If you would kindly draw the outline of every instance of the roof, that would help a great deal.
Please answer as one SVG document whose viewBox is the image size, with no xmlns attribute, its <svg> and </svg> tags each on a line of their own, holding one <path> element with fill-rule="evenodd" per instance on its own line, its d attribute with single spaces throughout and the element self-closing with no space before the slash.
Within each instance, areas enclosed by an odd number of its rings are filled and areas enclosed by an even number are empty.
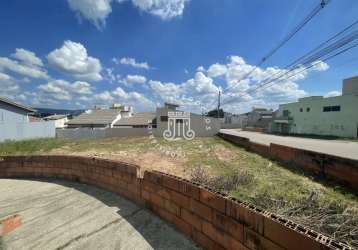
<svg viewBox="0 0 358 250">
<path fill-rule="evenodd" d="M 113 125 L 118 126 L 124 126 L 143 125 L 147 125 L 152 122 L 152 120 L 156 118 L 156 113 L 144 112 L 142 113 L 136 113 L 132 115 L 134 116 L 122 118 L 117 122 Z"/>
<path fill-rule="evenodd" d="M 97 110 L 93 110 L 89 113 L 83 113 L 66 123 L 69 125 L 102 125 L 111 124 L 117 117 L 121 112 L 120 110 L 116 109 L 99 109 Z"/>
<path fill-rule="evenodd" d="M 164 105 L 167 106 L 179 107 L 181 105 L 177 104 L 168 102 L 165 102 Z"/>
<path fill-rule="evenodd" d="M 63 119 L 68 117 L 68 115 L 52 115 L 45 117 L 42 119 L 47 120 L 56 120 Z"/>
<path fill-rule="evenodd" d="M 15 102 L 9 99 L 2 97 L 0 97 L 0 102 L 2 102 L 15 107 L 29 112 L 35 112 L 36 110 L 28 106 L 23 105 Z"/>
<path fill-rule="evenodd" d="M 255 110 L 254 112 L 258 113 L 262 115 L 272 115 L 273 113 L 273 111 L 265 110 L 261 110 L 259 111 Z"/>
</svg>

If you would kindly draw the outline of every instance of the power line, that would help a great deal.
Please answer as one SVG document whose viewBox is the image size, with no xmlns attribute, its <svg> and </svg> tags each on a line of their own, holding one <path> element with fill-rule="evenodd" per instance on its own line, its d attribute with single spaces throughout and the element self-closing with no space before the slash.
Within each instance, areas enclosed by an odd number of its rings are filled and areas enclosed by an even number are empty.
<svg viewBox="0 0 358 250">
<path fill-rule="evenodd" d="M 281 77 L 276 78 L 274 82 L 271 81 L 264 84 L 251 91 L 246 92 L 247 94 L 255 91 L 264 87 L 263 89 L 265 89 L 274 85 L 280 82 L 285 81 L 307 70 L 317 65 L 321 62 L 327 62 L 327 61 L 332 59 L 337 56 L 346 52 L 358 46 L 358 43 L 356 43 L 352 45 L 330 56 L 324 59 L 319 62 L 312 63 L 312 64 L 305 67 L 299 71 L 296 72 L 291 75 L 287 76 L 286 78 L 280 79 Z M 223 105 L 225 105 L 230 103 L 233 101 L 231 101 L 223 103 Z M 277 83 L 276 80 L 279 80 Z"/>
<path fill-rule="evenodd" d="M 302 66 L 311 64 L 323 57 L 328 55 L 336 50 L 337 50 L 350 43 L 358 38 L 358 31 L 356 30 L 352 32 L 330 45 L 320 50 L 319 49 L 324 45 L 336 39 L 350 29 L 355 25 L 358 24 L 358 21 L 355 22 L 333 36 L 326 41 L 322 43 L 314 49 L 297 59 L 292 63 L 285 67 L 286 71 L 282 72 L 282 71 L 275 73 L 259 83 L 258 86 L 255 86 L 247 91 L 246 91 L 241 94 L 247 94 L 252 92 L 262 87 L 283 77 L 293 71 L 302 68 Z M 227 104 L 228 102 L 223 103 Z"/>
<path fill-rule="evenodd" d="M 252 70 L 245 74 L 242 78 L 232 85 L 226 88 L 222 91 L 223 94 L 230 89 L 234 88 L 241 81 L 248 78 L 253 72 L 270 58 L 282 47 L 296 34 L 310 21 L 326 6 L 332 1 L 330 0 L 321 0 L 320 4 L 316 5 L 314 9 L 286 36 L 285 37 L 280 43 L 276 46 L 265 56 L 254 66 Z M 216 101 L 215 100 L 207 107 L 211 107 Z"/>
<path fill-rule="evenodd" d="M 282 47 L 296 34 L 310 21 L 328 4 L 329 4 L 331 0 L 321 0 L 320 4 L 319 4 L 291 31 L 280 43 L 276 46 L 265 56 L 264 56 L 256 66 L 241 78 L 238 82 L 248 78 L 253 72 L 270 58 Z M 230 86 L 222 91 L 224 92 L 236 86 L 235 85 L 235 84 Z"/>
<path fill-rule="evenodd" d="M 337 54 L 332 55 L 329 57 L 321 61 L 326 62 L 341 54 L 345 53 L 345 52 L 358 46 L 358 42 L 357 44 L 354 44 L 343 50 L 336 53 Z M 321 62 L 317 62 L 313 64 L 304 69 L 292 75 L 287 77 L 288 78 L 281 79 L 279 82 L 285 81 L 295 76 L 296 75 L 301 73 L 319 64 Z M 262 89 L 266 89 L 278 83 L 276 82 L 275 82 L 268 85 L 267 85 Z"/>
</svg>

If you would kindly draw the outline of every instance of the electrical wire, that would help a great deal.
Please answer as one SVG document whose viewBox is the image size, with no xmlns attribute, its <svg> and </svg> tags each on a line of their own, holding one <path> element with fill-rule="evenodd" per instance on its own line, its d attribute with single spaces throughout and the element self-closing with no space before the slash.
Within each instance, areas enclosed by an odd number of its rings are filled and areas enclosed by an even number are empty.
<svg viewBox="0 0 358 250">
<path fill-rule="evenodd" d="M 252 88 L 245 92 L 242 94 L 248 94 L 248 91 L 250 92 L 279 79 L 280 78 L 297 69 L 305 65 L 310 64 L 332 52 L 342 47 L 358 38 L 358 30 L 354 30 L 338 40 L 340 36 L 348 31 L 358 24 L 358 20 L 357 20 L 351 24 L 331 37 L 330 38 L 314 48 L 304 55 L 300 57 L 293 62 L 288 65 L 283 69 L 287 70 L 283 72 L 281 71 L 274 74 L 262 81 L 252 89 Z M 335 40 L 337 40 L 333 43 L 321 49 L 321 47 Z M 228 103 L 225 101 L 224 105 Z"/>
<path fill-rule="evenodd" d="M 265 56 L 261 59 L 259 63 L 254 66 L 255 67 L 241 78 L 238 82 L 248 78 L 253 72 L 270 58 L 291 39 L 295 35 L 310 21 L 328 4 L 329 4 L 331 0 L 321 0 L 321 3 L 316 6 L 295 28 L 276 46 Z M 230 86 L 223 90 L 223 92 L 227 92 L 226 91 L 235 87 L 235 84 Z"/>
</svg>

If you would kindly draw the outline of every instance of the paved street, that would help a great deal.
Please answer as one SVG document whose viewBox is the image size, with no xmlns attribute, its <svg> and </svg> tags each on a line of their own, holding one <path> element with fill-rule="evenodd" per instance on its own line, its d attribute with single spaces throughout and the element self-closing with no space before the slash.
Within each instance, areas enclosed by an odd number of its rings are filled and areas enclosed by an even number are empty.
<svg viewBox="0 0 358 250">
<path fill-rule="evenodd" d="M 235 130 L 231 129 L 221 129 L 220 132 L 225 133 L 236 135 L 250 139 L 251 141 L 267 145 L 271 143 L 279 144 L 292 147 L 304 149 L 334 155 L 358 160 L 358 142 L 354 142 L 339 140 L 329 140 L 315 139 L 284 136 L 273 135 L 254 132 L 242 131 Z"/>
<path fill-rule="evenodd" d="M 61 181 L 57 181 L 52 183 L 37 181 L 0 179 L 0 218 L 17 213 L 21 215 L 23 224 L 0 240 L 0 249 L 66 249 L 102 249 L 107 250 L 116 249 L 198 249 L 194 243 L 150 212 L 112 193 L 85 185 Z"/>
</svg>

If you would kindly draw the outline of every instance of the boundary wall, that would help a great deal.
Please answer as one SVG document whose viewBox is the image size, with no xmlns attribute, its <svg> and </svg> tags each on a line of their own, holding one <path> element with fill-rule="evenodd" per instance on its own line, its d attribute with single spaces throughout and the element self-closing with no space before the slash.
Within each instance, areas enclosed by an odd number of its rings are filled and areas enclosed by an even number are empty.
<svg viewBox="0 0 358 250">
<path fill-rule="evenodd" d="M 58 178 L 93 185 L 116 193 L 142 206 L 146 207 L 166 221 L 172 224 L 179 230 L 205 249 L 218 249 L 253 250 L 257 249 L 274 250 L 290 249 L 295 250 L 320 250 L 337 249 L 344 250 L 353 249 L 328 237 L 274 214 L 260 209 L 252 205 L 215 191 L 209 188 L 178 177 L 155 171 L 147 171 L 141 173 L 139 166 L 110 160 L 75 156 L 5 156 L 0 159 L 0 178 Z"/>
<path fill-rule="evenodd" d="M 307 150 L 271 143 L 269 146 L 253 142 L 247 138 L 223 133 L 219 133 L 220 137 L 239 146 L 243 147 L 248 150 L 278 161 L 291 164 L 317 176 L 327 179 L 351 188 L 358 192 L 358 161 L 351 159 L 325 154 Z"/>
</svg>

